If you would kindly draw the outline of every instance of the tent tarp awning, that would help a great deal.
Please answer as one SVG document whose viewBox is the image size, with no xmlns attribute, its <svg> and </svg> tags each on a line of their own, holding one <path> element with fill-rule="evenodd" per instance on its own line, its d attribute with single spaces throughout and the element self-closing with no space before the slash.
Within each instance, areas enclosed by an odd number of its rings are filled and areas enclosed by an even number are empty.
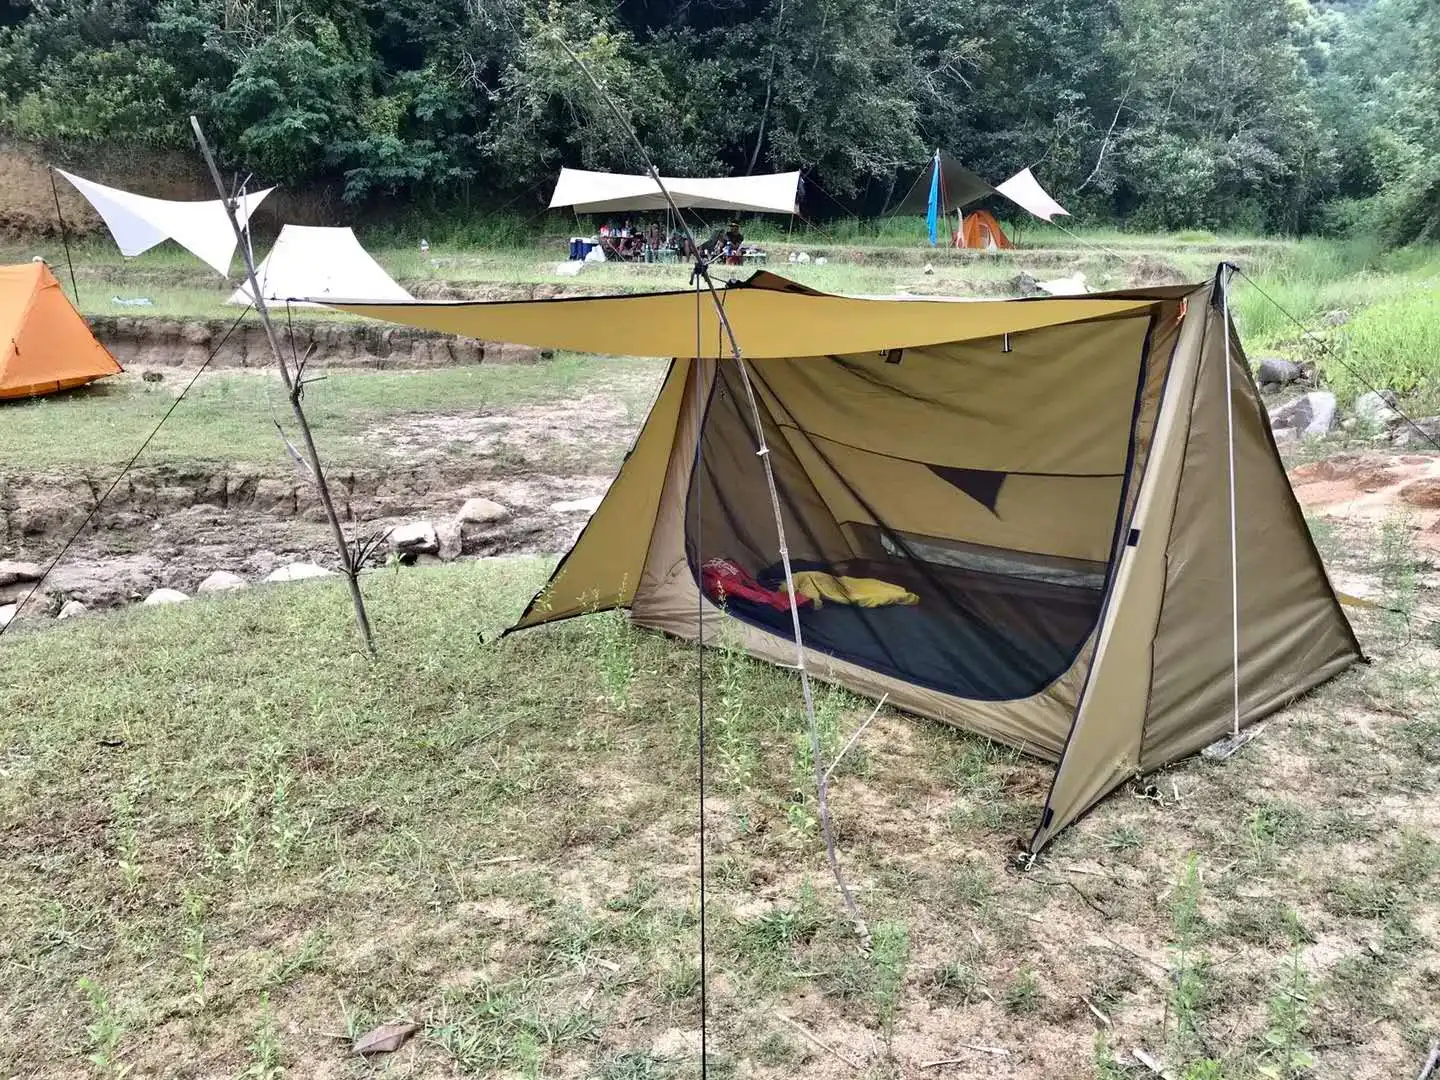
<svg viewBox="0 0 1440 1080">
<path fill-rule="evenodd" d="M 760 271 L 743 285 L 724 290 L 726 313 L 747 358 L 756 359 L 878 351 L 992 337 L 1058 324 L 1131 313 L 1149 306 L 1143 299 L 1105 299 L 953 302 L 923 299 L 865 299 L 803 290 L 775 275 Z M 342 310 L 421 328 L 541 348 L 619 355 L 690 358 L 697 350 L 696 299 L 693 290 L 663 293 L 505 302 L 414 302 L 406 304 L 333 303 Z M 712 303 L 700 305 L 699 338 L 705 357 L 730 355 Z"/>
<path fill-rule="evenodd" d="M 939 153 L 940 169 L 940 209 L 943 214 L 976 203 L 994 194 L 997 189 L 944 151 Z M 935 170 L 935 162 L 932 158 L 909 192 L 894 209 L 895 214 L 926 214 L 930 189 Z"/>
<path fill-rule="evenodd" d="M 174 240 L 223 275 L 227 275 L 237 241 L 222 201 L 178 201 L 155 199 L 99 184 L 57 168 L 56 173 L 68 180 L 87 199 L 104 221 L 124 256 L 133 258 L 167 239 Z M 268 188 L 242 196 L 237 215 L 243 227 L 257 207 L 274 189 Z"/>
<path fill-rule="evenodd" d="M 678 207 L 791 214 L 796 211 L 800 172 L 793 172 L 729 178 L 660 178 Z M 550 208 L 571 207 L 578 213 L 604 213 L 626 211 L 663 211 L 669 205 L 653 177 L 563 168 L 550 204 Z"/>
<path fill-rule="evenodd" d="M 1062 215 L 1069 216 L 1067 211 L 1047 193 L 1035 178 L 1029 168 L 1025 168 L 996 187 L 996 191 L 1038 218 L 1050 222 L 1055 216 Z"/>
</svg>

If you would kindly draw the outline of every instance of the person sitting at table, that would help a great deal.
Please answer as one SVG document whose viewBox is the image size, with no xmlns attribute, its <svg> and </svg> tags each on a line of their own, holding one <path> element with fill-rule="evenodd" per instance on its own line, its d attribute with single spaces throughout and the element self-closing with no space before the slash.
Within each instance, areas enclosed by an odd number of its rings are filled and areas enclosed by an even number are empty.
<svg viewBox="0 0 1440 1080">
<path fill-rule="evenodd" d="M 740 230 L 738 221 L 731 221 L 724 236 L 725 244 L 725 263 L 731 265 L 739 265 L 743 263 L 743 235 Z"/>
</svg>

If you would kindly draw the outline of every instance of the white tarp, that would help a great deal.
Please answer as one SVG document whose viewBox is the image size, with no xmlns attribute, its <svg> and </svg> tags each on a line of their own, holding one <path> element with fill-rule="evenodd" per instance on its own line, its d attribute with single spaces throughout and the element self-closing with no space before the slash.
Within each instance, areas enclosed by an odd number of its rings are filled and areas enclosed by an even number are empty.
<svg viewBox="0 0 1440 1080">
<path fill-rule="evenodd" d="M 660 178 L 679 207 L 791 214 L 797 212 L 797 197 L 800 172 L 793 172 L 729 178 Z M 573 207 L 577 213 L 606 213 L 624 211 L 661 211 L 667 209 L 668 203 L 653 178 L 647 175 L 628 175 L 563 168 L 549 207 Z"/>
<path fill-rule="evenodd" d="M 349 227 L 310 227 L 285 224 L 273 247 L 255 272 L 266 302 L 289 302 L 294 306 L 316 306 L 304 301 L 353 300 L 384 302 L 413 300 L 362 247 Z M 227 302 L 241 305 L 251 303 L 249 283 L 244 281 Z"/>
<path fill-rule="evenodd" d="M 236 245 L 236 239 L 222 201 L 177 201 L 156 199 L 105 186 L 56 168 L 57 173 L 75 186 L 101 216 L 124 256 L 134 257 L 171 238 L 223 275 L 227 275 Z M 241 196 L 237 214 L 242 227 L 273 187 Z"/>
<path fill-rule="evenodd" d="M 1050 222 L 1054 216 L 1061 215 L 1069 216 L 1067 211 L 1046 192 L 1027 167 L 996 187 L 997 191 L 1038 218 Z"/>
</svg>

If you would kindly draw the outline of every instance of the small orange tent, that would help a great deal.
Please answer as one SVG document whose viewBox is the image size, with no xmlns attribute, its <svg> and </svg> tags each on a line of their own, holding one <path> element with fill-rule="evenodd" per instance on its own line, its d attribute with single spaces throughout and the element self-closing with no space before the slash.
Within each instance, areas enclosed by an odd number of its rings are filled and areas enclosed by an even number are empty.
<svg viewBox="0 0 1440 1080">
<path fill-rule="evenodd" d="M 953 235 L 953 246 L 962 248 L 985 249 L 1010 249 L 1012 244 L 993 215 L 984 209 L 964 214 L 960 228 Z"/>
<path fill-rule="evenodd" d="M 18 265 L 0 266 L 0 400 L 40 396 L 84 385 L 96 379 L 123 372 L 122 367 L 90 332 L 89 327 L 65 295 L 49 268 L 42 261 Z"/>
</svg>

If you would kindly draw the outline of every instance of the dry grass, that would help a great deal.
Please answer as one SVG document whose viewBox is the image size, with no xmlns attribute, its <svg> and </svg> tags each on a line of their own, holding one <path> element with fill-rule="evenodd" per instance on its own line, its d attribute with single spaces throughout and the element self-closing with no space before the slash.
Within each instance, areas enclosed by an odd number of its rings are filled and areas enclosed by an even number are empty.
<svg viewBox="0 0 1440 1080">
<path fill-rule="evenodd" d="M 386 652 L 373 666 L 352 655 L 343 589 L 295 586 L 92 620 L 0 643 L 5 787 L 0 792 L 0 1054 L 16 1076 L 368 1076 L 345 1040 L 380 1020 L 415 1018 L 422 1034 L 380 1069 L 389 1076 L 695 1077 L 698 1016 L 694 652 L 604 614 L 493 644 L 486 642 L 543 577 L 545 563 L 523 559 L 372 577 L 368 590 Z M 1225 765 L 1188 761 L 1143 789 L 1119 790 L 1024 874 L 1009 861 L 1042 801 L 1048 767 L 951 730 L 885 712 L 840 769 L 834 795 L 841 846 L 877 935 L 873 952 L 861 953 L 838 908 L 815 833 L 793 677 L 723 649 L 706 656 L 710 766 L 708 881 L 711 1076 L 1129 1076 L 1129 1049 L 1144 1046 L 1184 1077 L 1389 1077 L 1415 1070 L 1436 1030 L 1439 720 L 1432 584 L 1397 527 L 1382 537 L 1329 533 L 1334 560 L 1377 580 L 1399 612 L 1363 628 L 1375 660 L 1271 721 L 1262 736 Z M 869 709 L 846 691 L 826 689 L 818 707 L 832 750 Z"/>
</svg>

